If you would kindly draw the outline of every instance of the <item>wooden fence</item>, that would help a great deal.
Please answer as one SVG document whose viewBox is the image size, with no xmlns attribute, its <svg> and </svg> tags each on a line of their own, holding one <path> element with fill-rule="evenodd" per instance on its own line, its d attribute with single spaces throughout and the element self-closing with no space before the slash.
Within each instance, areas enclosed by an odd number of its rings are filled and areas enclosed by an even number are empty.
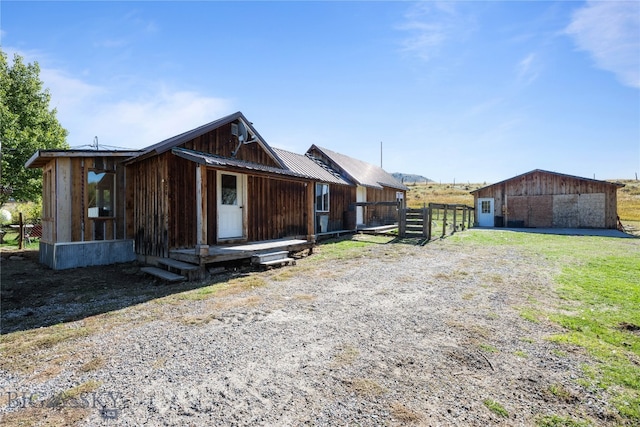
<svg viewBox="0 0 640 427">
<path fill-rule="evenodd" d="M 474 208 L 466 205 L 458 204 L 447 204 L 429 203 L 428 207 L 424 207 L 420 209 L 399 209 L 399 237 L 420 237 L 430 240 L 433 234 L 432 229 L 434 224 L 441 220 L 442 222 L 442 237 L 447 234 L 447 228 L 451 228 L 451 234 L 458 230 L 463 230 L 471 227 L 473 220 Z"/>
</svg>

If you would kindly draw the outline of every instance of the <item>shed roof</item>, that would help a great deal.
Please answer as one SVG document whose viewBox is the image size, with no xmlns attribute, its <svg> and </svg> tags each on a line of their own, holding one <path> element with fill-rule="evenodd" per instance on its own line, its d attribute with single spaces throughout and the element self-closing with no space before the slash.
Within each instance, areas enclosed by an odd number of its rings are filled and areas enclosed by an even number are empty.
<svg viewBox="0 0 640 427">
<path fill-rule="evenodd" d="M 238 120 L 242 120 L 250 133 L 256 137 L 257 142 L 278 165 L 284 166 L 273 150 L 259 134 L 253 126 L 240 111 L 213 121 L 193 129 L 167 139 L 143 149 L 140 153 L 130 160 L 131 163 L 154 155 L 161 154 L 172 149 L 197 137 L 205 134 L 215 129 Z"/>
<path fill-rule="evenodd" d="M 309 177 L 317 181 L 336 184 L 347 185 L 353 185 L 341 177 L 339 173 L 333 170 L 326 165 L 307 156 L 277 148 L 272 148 L 283 162 L 286 167 L 291 170 Z"/>
<path fill-rule="evenodd" d="M 361 186 L 376 188 L 380 189 L 384 186 L 407 191 L 407 187 L 381 168 L 366 162 L 333 151 L 313 144 L 307 152 L 308 154 L 314 150 L 318 150 L 340 169 L 347 177 L 350 180 Z"/>
<path fill-rule="evenodd" d="M 37 150 L 25 164 L 25 168 L 40 168 L 46 165 L 51 159 L 64 157 L 73 158 L 83 157 L 87 158 L 96 157 L 120 157 L 124 159 L 127 159 L 140 153 L 140 151 L 132 150 L 106 150 L 84 149 L 68 149 L 63 150 L 57 149 L 53 149 L 49 150 Z"/>
<path fill-rule="evenodd" d="M 547 174 L 573 179 L 585 181 L 595 182 L 603 184 L 606 184 L 620 188 L 624 187 L 625 185 L 621 183 L 616 183 L 605 181 L 571 175 L 539 169 L 537 169 L 515 176 L 493 184 L 488 185 L 484 187 L 472 191 L 469 193 L 473 194 L 482 190 L 514 180 L 516 180 L 528 175 L 536 173 L 540 173 Z"/>
<path fill-rule="evenodd" d="M 286 169 L 282 169 L 274 167 L 232 158 L 224 157 L 179 147 L 176 147 L 171 150 L 173 154 L 191 161 L 201 164 L 214 167 L 239 169 L 267 173 L 299 178 L 310 179 L 308 176 Z"/>
</svg>

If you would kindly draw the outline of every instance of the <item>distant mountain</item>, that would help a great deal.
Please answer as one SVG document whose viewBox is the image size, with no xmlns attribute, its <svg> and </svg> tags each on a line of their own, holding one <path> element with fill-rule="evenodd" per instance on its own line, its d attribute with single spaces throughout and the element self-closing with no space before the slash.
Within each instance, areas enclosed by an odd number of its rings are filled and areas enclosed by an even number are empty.
<svg viewBox="0 0 640 427">
<path fill-rule="evenodd" d="M 395 172 L 391 174 L 391 175 L 400 181 L 406 184 L 409 183 L 418 183 L 435 182 L 430 179 L 420 175 L 412 174 L 408 174 Z"/>
</svg>

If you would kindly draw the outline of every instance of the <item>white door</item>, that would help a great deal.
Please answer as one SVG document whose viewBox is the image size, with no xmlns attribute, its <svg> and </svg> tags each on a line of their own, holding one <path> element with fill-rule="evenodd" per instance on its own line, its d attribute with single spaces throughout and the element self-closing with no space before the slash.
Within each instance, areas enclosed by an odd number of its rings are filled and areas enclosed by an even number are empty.
<svg viewBox="0 0 640 427">
<path fill-rule="evenodd" d="M 367 199 L 366 194 L 366 187 L 358 186 L 356 190 L 356 202 L 366 202 Z M 360 225 L 364 224 L 364 206 L 356 206 L 356 225 Z"/>
<path fill-rule="evenodd" d="M 476 208 L 478 225 L 482 227 L 494 227 L 494 198 L 478 198 L 478 204 Z"/>
<path fill-rule="evenodd" d="M 218 239 L 224 239 L 243 238 L 243 219 L 244 217 L 243 210 L 245 198 L 243 181 L 244 175 L 226 172 L 218 172 L 217 187 L 218 232 Z"/>
</svg>

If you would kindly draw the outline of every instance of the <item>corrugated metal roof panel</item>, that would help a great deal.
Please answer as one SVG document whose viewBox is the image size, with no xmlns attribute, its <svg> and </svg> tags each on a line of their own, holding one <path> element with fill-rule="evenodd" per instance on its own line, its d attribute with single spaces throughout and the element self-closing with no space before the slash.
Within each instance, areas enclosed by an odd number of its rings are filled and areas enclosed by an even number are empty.
<svg viewBox="0 0 640 427">
<path fill-rule="evenodd" d="M 286 167 L 293 171 L 304 175 L 314 179 L 315 180 L 330 183 L 345 185 L 353 185 L 341 177 L 338 173 L 325 166 L 318 163 L 309 157 L 277 148 L 273 148 L 273 149 Z"/>
<path fill-rule="evenodd" d="M 309 151 L 315 148 L 321 152 L 335 163 L 360 185 L 368 187 L 379 188 L 383 186 L 404 190 L 408 188 L 383 169 L 379 167 L 357 159 L 335 152 L 331 150 L 314 145 Z"/>
<path fill-rule="evenodd" d="M 288 169 L 283 169 L 245 161 L 236 159 L 212 155 L 213 154 L 200 152 L 183 148 L 175 147 L 171 152 L 181 157 L 201 164 L 220 167 L 229 167 L 250 170 L 300 178 L 310 179 L 306 176 Z"/>
</svg>

